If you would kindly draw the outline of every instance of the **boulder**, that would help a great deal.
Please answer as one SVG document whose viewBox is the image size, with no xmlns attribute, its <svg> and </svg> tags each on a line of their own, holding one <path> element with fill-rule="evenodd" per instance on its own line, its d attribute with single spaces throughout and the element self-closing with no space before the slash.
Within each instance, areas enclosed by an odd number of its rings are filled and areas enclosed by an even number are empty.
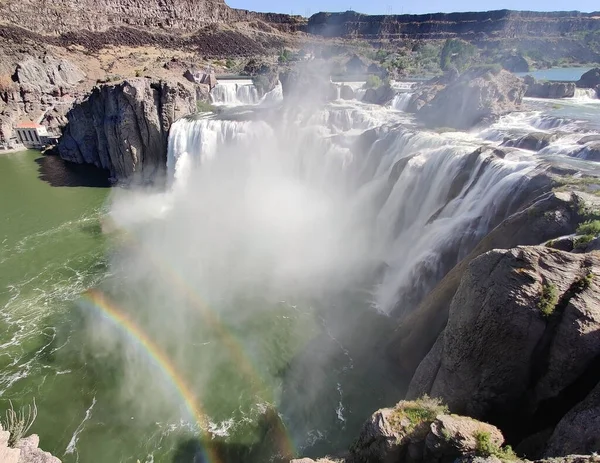
<svg viewBox="0 0 600 463">
<path fill-rule="evenodd" d="M 418 383 L 411 384 L 410 395 L 428 393 L 445 401 L 452 411 L 483 419 L 493 418 L 510 426 L 513 433 L 525 428 L 538 412 L 544 413 L 547 401 L 560 396 L 563 403 L 577 402 L 577 394 L 565 395 L 571 385 L 582 378 L 600 355 L 600 280 L 595 276 L 600 274 L 600 254 L 573 254 L 539 246 L 489 251 L 471 262 L 451 303 L 447 325 L 436 346 L 427 357 L 423 370 L 416 375 Z M 422 385 L 430 385 L 429 390 L 422 390 Z M 546 418 L 544 425 L 552 425 Z"/>
<path fill-rule="evenodd" d="M 462 457 L 480 457 L 486 455 L 488 450 L 502 454 L 501 446 L 505 440 L 499 429 L 494 426 L 467 417 L 447 414 L 447 410 L 439 401 L 426 397 L 413 401 L 402 401 L 392 408 L 386 408 L 379 410 L 366 420 L 356 440 L 342 460 L 316 460 L 320 462 L 373 463 L 430 463 L 449 462 Z M 291 460 L 295 463 L 314 463 L 309 459 Z M 487 447 L 482 449 L 482 439 Z"/>
<path fill-rule="evenodd" d="M 547 447 L 545 452 L 547 456 L 553 457 L 574 454 L 588 454 L 596 452 L 600 449 L 600 409 L 600 382 L 581 403 L 578 404 L 565 415 L 558 424 L 548 442 Z"/>
<path fill-rule="evenodd" d="M 351 100 L 355 98 L 355 93 L 351 86 L 346 85 L 342 85 L 340 91 L 340 95 L 341 99 L 347 100 Z"/>
<path fill-rule="evenodd" d="M 337 86 L 330 81 L 329 74 L 323 71 L 322 67 L 327 65 L 324 63 L 318 63 L 314 61 L 298 64 L 292 69 L 285 70 L 279 73 L 279 80 L 281 81 L 284 100 L 302 101 L 303 105 L 318 104 L 337 99 Z"/>
<path fill-rule="evenodd" d="M 595 88 L 600 86 L 600 68 L 594 68 L 583 74 L 579 81 L 576 82 L 576 86 L 579 88 Z"/>
<path fill-rule="evenodd" d="M 171 83 L 167 81 L 155 81 L 145 78 L 135 78 L 116 84 L 107 84 L 96 87 L 86 99 L 74 105 L 67 115 L 69 121 L 58 144 L 58 152 L 63 159 L 80 164 L 87 163 L 110 171 L 111 175 L 118 180 L 128 179 L 136 175 L 139 181 L 147 182 L 153 180 L 166 169 L 166 158 L 169 126 L 180 117 L 195 112 L 196 94 L 194 90 L 178 83 Z"/>
<path fill-rule="evenodd" d="M 528 61 L 521 55 L 511 55 L 503 59 L 502 64 L 503 68 L 511 72 L 529 72 L 530 68 Z"/>
<path fill-rule="evenodd" d="M 531 76 L 527 76 L 523 79 L 527 85 L 527 89 L 525 95 L 526 97 L 541 98 L 551 98 L 555 99 L 566 98 L 572 98 L 575 94 L 576 85 L 572 82 L 560 82 L 548 81 L 540 82 Z"/>
<path fill-rule="evenodd" d="M 532 151 L 538 151 L 546 147 L 553 141 L 556 139 L 556 135 L 548 133 L 540 132 L 535 132 L 523 136 L 517 139 L 513 140 L 508 140 L 502 143 L 502 146 L 513 147 L 519 148 Z"/>
<path fill-rule="evenodd" d="M 508 71 L 476 68 L 468 71 L 436 93 L 432 100 L 417 112 L 417 117 L 428 126 L 435 127 L 449 127 L 459 129 L 468 129 L 480 122 L 518 109 L 522 101 L 526 87 L 522 80 Z"/>
<path fill-rule="evenodd" d="M 372 104 L 385 105 L 389 103 L 394 97 L 396 92 L 394 90 L 391 86 L 385 84 L 375 89 L 371 88 L 367 90 L 362 100 L 363 102 Z"/>
<path fill-rule="evenodd" d="M 428 453 L 439 458 L 443 457 L 460 456 L 477 452 L 478 446 L 477 435 L 483 433 L 489 436 L 489 442 L 499 448 L 504 442 L 504 437 L 499 429 L 492 425 L 478 421 L 469 417 L 453 415 L 439 415 L 432 423 L 430 427 L 430 431 L 426 439 L 426 448 Z"/>
</svg>

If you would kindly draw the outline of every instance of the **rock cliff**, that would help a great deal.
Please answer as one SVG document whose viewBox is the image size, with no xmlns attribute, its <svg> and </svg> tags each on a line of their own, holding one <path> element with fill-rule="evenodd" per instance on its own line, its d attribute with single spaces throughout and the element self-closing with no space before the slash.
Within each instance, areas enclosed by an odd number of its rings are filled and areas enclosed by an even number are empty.
<svg viewBox="0 0 600 463">
<path fill-rule="evenodd" d="M 120 0 L 80 1 L 58 0 L 50 2 L 40 2 L 33 0 L 5 1 L 0 4 L 0 11 L 3 22 L 19 26 L 44 35 L 62 34 L 84 30 L 95 32 L 106 31 L 111 28 L 124 26 L 147 29 L 158 29 L 166 31 L 196 31 L 206 24 L 229 23 L 240 21 L 263 21 L 289 32 L 297 30 L 305 23 L 301 17 L 279 14 L 266 14 L 234 9 L 227 6 L 224 0 L 176 0 L 160 1 Z"/>
<path fill-rule="evenodd" d="M 441 88 L 436 86 L 438 82 L 426 89 L 426 93 L 432 93 L 434 97 L 417 111 L 417 117 L 427 125 L 435 127 L 450 127 L 460 129 L 468 129 L 480 122 L 517 109 L 522 101 L 526 87 L 522 80 L 513 74 L 503 70 L 496 70 L 484 68 L 475 68 L 466 72 L 459 77 Z M 415 98 L 419 98 L 418 94 Z"/>
<path fill-rule="evenodd" d="M 309 18 L 307 30 L 311 33 L 328 37 L 340 37 L 374 39 L 381 38 L 405 38 L 434 39 L 457 37 L 469 40 L 487 38 L 501 38 L 559 36 L 566 33 L 600 30 L 600 24 L 595 13 L 565 12 L 538 12 L 499 10 L 484 12 L 444 13 L 417 15 L 366 15 L 350 11 L 342 13 L 318 13 Z"/>
<path fill-rule="evenodd" d="M 155 81 L 145 78 L 127 80 L 117 84 L 107 84 L 96 87 L 86 99 L 75 105 L 67 115 L 69 122 L 57 148 L 61 157 L 72 162 L 93 164 L 109 171 L 114 179 L 121 180 L 132 178 L 137 181 L 147 182 L 159 178 L 165 169 L 169 127 L 175 120 L 196 110 L 196 95 L 193 88 L 164 81 Z"/>
<path fill-rule="evenodd" d="M 11 70 L 11 74 L 4 74 L 4 82 L 0 84 L 0 141 L 7 141 L 13 135 L 13 126 L 20 120 L 44 121 L 52 128 L 56 128 L 66 122 L 64 116 L 74 96 L 80 94 L 79 83 L 85 79 L 85 73 L 71 62 L 65 59 L 59 59 L 49 54 L 38 56 L 25 55 Z"/>
</svg>

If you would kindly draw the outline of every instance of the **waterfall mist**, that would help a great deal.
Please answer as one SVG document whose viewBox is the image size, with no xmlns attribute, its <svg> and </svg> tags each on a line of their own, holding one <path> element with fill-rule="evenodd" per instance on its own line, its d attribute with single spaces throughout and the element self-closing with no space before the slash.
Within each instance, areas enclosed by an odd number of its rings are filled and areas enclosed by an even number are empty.
<svg viewBox="0 0 600 463">
<path fill-rule="evenodd" d="M 116 230 L 117 249 L 110 261 L 111 275 L 102 288 L 162 350 L 195 393 L 208 420 L 202 427 L 228 444 L 255 449 L 256 442 L 268 441 L 260 424 L 270 406 L 277 411 L 295 447 L 310 455 L 342 447 L 370 412 L 397 399 L 404 383 L 377 353 L 399 317 L 415 308 L 421 298 L 496 224 L 519 205 L 519 194 L 536 165 L 527 154 L 515 152 L 502 159 L 488 149 L 478 149 L 483 141 L 477 134 L 425 132 L 398 109 L 339 101 L 305 111 L 287 106 L 225 111 L 220 115 L 181 119 L 172 126 L 169 142 L 167 191 L 118 190 L 113 197 L 110 213 L 111 229 Z M 111 329 L 96 324 L 91 335 L 103 349 L 124 358 L 122 400 L 150 417 L 165 416 L 165 407 L 172 410 L 168 423 L 183 419 L 180 398 L 144 381 L 151 372 L 142 353 L 110 338 Z M 279 443 L 269 452 L 283 454 Z"/>
</svg>

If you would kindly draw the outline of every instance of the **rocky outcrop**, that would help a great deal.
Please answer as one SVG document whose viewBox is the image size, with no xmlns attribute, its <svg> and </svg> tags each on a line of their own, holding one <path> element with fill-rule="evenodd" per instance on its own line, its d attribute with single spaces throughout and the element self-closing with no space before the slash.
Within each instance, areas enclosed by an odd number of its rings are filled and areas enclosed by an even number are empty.
<svg viewBox="0 0 600 463">
<path fill-rule="evenodd" d="M 598 431 L 600 428 L 600 382 L 583 401 L 578 404 L 565 415 L 558 424 L 548 442 L 545 450 L 545 454 L 551 456 L 559 456 L 571 454 L 586 454 L 596 452 L 600 449 L 600 434 Z"/>
<path fill-rule="evenodd" d="M 432 99 L 417 112 L 417 117 L 427 125 L 434 127 L 449 127 L 459 129 L 468 129 L 480 122 L 517 109 L 521 103 L 525 92 L 525 85 L 522 80 L 511 73 L 503 70 L 485 69 L 477 68 L 468 71 L 438 91 Z"/>
<path fill-rule="evenodd" d="M 304 105 L 309 105 L 312 103 L 319 104 L 326 101 L 332 101 L 338 98 L 338 87 L 330 80 L 327 68 L 331 64 L 321 60 L 308 63 L 302 63 L 291 69 L 285 70 L 279 73 L 279 79 L 282 85 L 283 95 L 285 100 L 302 100 Z"/>
<path fill-rule="evenodd" d="M 513 147 L 534 151 L 538 151 L 548 146 L 553 141 L 557 138 L 555 134 L 540 132 L 533 132 L 513 140 L 507 140 L 501 144 L 502 146 Z"/>
<path fill-rule="evenodd" d="M 371 39 L 376 38 L 388 38 L 444 39 L 451 37 L 457 37 L 469 40 L 487 37 L 500 38 L 558 36 L 572 32 L 584 32 L 600 29 L 594 13 L 564 12 L 539 12 L 499 10 L 500 11 L 452 13 L 442 13 L 418 15 L 366 15 L 351 11 L 340 13 L 319 13 L 309 17 L 307 32 L 328 37 L 341 37 Z"/>
<path fill-rule="evenodd" d="M 78 86 L 85 78 L 85 74 L 76 66 L 68 60 L 56 58 L 47 54 L 40 57 L 28 57 L 16 64 L 10 84 L 0 89 L 0 141 L 8 141 L 13 134 L 13 128 L 20 119 L 40 121 L 51 128 L 57 129 L 63 126 L 66 121 L 64 117 L 69 108 L 74 96 L 80 93 Z"/>
<path fill-rule="evenodd" d="M 111 28 L 123 26 L 144 29 L 156 29 L 170 31 L 195 31 L 204 25 L 218 23 L 230 23 L 238 21 L 262 21 L 282 30 L 293 32 L 304 27 L 305 21 L 303 17 L 280 14 L 255 13 L 245 10 L 234 9 L 227 6 L 224 0 L 174 0 L 167 2 L 156 0 L 147 1 L 131 0 L 103 0 L 94 2 L 93 7 L 86 3 L 57 0 L 52 2 L 31 2 L 9 1 L 0 3 L 0 11 L 3 21 L 43 34 L 54 35 L 83 30 L 92 31 L 106 31 Z"/>
<path fill-rule="evenodd" d="M 520 245 L 534 245 L 575 232 L 578 224 L 582 219 L 579 212 L 584 202 L 580 195 L 566 193 L 548 193 L 536 201 L 529 199 L 522 199 L 518 204 L 532 204 L 513 214 L 496 227 L 476 246 L 472 252 L 449 272 L 412 312 L 403 319 L 388 347 L 388 352 L 398 367 L 407 374 L 412 374 L 420 363 L 422 368 L 426 368 L 427 360 L 422 361 L 433 346 L 447 324 L 450 304 L 459 286 L 462 277 L 473 259 L 493 249 L 508 249 Z M 414 389 L 416 394 L 422 389 Z M 531 191 L 533 196 L 537 191 Z M 435 365 L 430 368 L 435 370 Z"/>
<path fill-rule="evenodd" d="M 564 98 L 572 98 L 575 94 L 576 85 L 572 82 L 558 82 L 548 81 L 540 82 L 531 76 L 527 76 L 523 79 L 527 85 L 527 89 L 525 95 L 526 97 L 559 99 Z"/>
<path fill-rule="evenodd" d="M 179 83 L 175 84 L 164 81 L 154 81 L 144 78 L 126 80 L 118 84 L 108 84 L 96 87 L 88 97 L 74 106 L 67 115 L 69 122 L 58 145 L 58 152 L 62 158 L 71 162 L 93 164 L 109 171 L 116 180 L 130 179 L 135 175 L 135 180 L 144 182 L 154 180 L 165 169 L 169 127 L 176 119 L 195 112 L 196 96 L 194 90 Z"/>
<path fill-rule="evenodd" d="M 487 452 L 492 451 L 502 454 L 503 435 L 495 426 L 463 416 L 449 415 L 446 408 L 438 401 L 426 397 L 413 401 L 402 401 L 392 408 L 386 408 L 376 411 L 363 425 L 358 437 L 347 453 L 338 459 L 316 460 L 321 463 L 333 461 L 348 463 L 433 463 L 451 461 L 460 457 L 490 456 Z M 298 459 L 290 463 L 312 463 L 311 459 Z"/>
<path fill-rule="evenodd" d="M 595 277 L 600 271 L 600 256 L 562 252 L 543 247 L 520 247 L 509 250 L 490 251 L 471 262 L 451 303 L 447 325 L 439 340 L 440 344 L 426 359 L 427 372 L 417 370 L 409 389 L 409 398 L 429 393 L 446 401 L 452 411 L 480 418 L 503 417 L 515 419 L 531 419 L 544 401 L 557 397 L 581 376 L 600 353 L 600 284 Z M 430 368 L 437 363 L 437 370 Z"/>
<path fill-rule="evenodd" d="M 600 85 L 600 68 L 595 68 L 583 74 L 579 81 L 576 82 L 576 86 L 579 88 L 595 88 L 597 89 Z"/>
<path fill-rule="evenodd" d="M 39 444 L 39 437 L 35 435 L 20 439 L 13 448 L 9 447 L 8 443 L 10 435 L 8 431 L 3 431 L 0 425 L 0 462 L 5 463 L 61 463 L 59 459 L 44 451 L 38 448 Z"/>
<path fill-rule="evenodd" d="M 396 93 L 392 87 L 386 84 L 384 84 L 376 88 L 369 88 L 365 93 L 362 100 L 363 102 L 372 104 L 385 105 L 389 103 L 394 97 Z"/>
<path fill-rule="evenodd" d="M 340 89 L 340 98 L 346 100 L 351 100 L 355 98 L 355 93 L 351 86 L 346 85 L 342 85 Z"/>
<path fill-rule="evenodd" d="M 529 72 L 530 68 L 528 61 L 521 55 L 511 55 L 504 58 L 501 63 L 503 68 L 511 72 Z"/>
</svg>

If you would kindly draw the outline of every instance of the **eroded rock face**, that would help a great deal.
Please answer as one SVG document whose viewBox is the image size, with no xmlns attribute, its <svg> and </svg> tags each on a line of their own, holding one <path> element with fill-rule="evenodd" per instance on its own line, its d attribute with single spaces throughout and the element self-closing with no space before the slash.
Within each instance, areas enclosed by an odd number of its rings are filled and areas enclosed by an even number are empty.
<svg viewBox="0 0 600 463">
<path fill-rule="evenodd" d="M 452 411 L 486 419 L 492 416 L 518 427 L 537 413 L 544 413 L 544 404 L 564 393 L 573 384 L 589 373 L 588 369 L 600 355 L 600 281 L 595 275 L 600 274 L 600 254 L 574 254 L 543 247 L 520 247 L 508 250 L 493 250 L 472 261 L 463 277 L 451 304 L 447 326 L 424 363 L 424 370 L 416 373 L 409 395 L 428 393 L 447 402 Z M 562 400 L 577 400 L 575 395 Z M 566 449 L 562 455 L 578 449 Z"/>
<path fill-rule="evenodd" d="M 517 139 L 513 140 L 507 140 L 501 145 L 509 147 L 515 147 L 532 151 L 538 151 L 546 147 L 553 141 L 556 139 L 556 135 L 554 134 L 539 132 L 535 132 L 523 136 Z"/>
<path fill-rule="evenodd" d="M 69 61 L 64 59 L 58 59 L 48 54 L 41 57 L 29 57 L 17 63 L 12 77 L 13 81 L 9 87 L 0 90 L 0 141 L 8 141 L 13 134 L 13 127 L 19 120 L 40 120 L 45 125 L 51 128 L 63 127 L 66 121 L 64 117 L 74 97 L 79 94 L 78 84 L 85 79 L 85 75 L 79 68 Z"/>
<path fill-rule="evenodd" d="M 157 177 L 165 169 L 169 127 L 177 118 L 195 112 L 196 92 L 180 83 L 172 84 L 168 82 L 140 78 L 128 80 L 118 84 L 97 86 L 86 99 L 75 106 L 67 115 L 69 122 L 58 145 L 58 152 L 63 159 L 77 163 L 89 163 L 108 170 L 115 179 L 122 180 L 136 176 L 136 180 L 149 181 Z"/>
<path fill-rule="evenodd" d="M 504 70 L 497 71 L 482 69 L 474 69 L 466 72 L 437 92 L 434 97 L 417 112 L 417 117 L 428 126 L 437 127 L 449 127 L 459 129 L 468 129 L 482 121 L 518 109 L 522 101 L 526 87 L 523 80 Z"/>
<path fill-rule="evenodd" d="M 487 235 L 468 256 L 450 271 L 442 280 L 401 323 L 388 347 L 388 353 L 394 360 L 399 368 L 408 374 L 412 374 L 419 365 L 419 368 L 413 377 L 408 397 L 415 398 L 423 391 L 429 391 L 431 375 L 427 374 L 423 379 L 420 370 L 426 366 L 428 361 L 426 355 L 434 345 L 447 323 L 450 303 L 470 262 L 478 256 L 493 249 L 505 249 L 520 245 L 533 245 L 542 243 L 574 232 L 579 222 L 578 209 L 582 201 L 578 196 L 567 193 L 550 193 L 541 197 L 530 206 L 511 215 Z M 519 204 L 528 203 L 531 199 L 522 198 Z M 533 189 L 528 196 L 534 196 L 538 190 Z M 426 369 L 435 371 L 436 365 Z M 542 191 L 546 187 L 539 185 Z M 530 182 L 529 186 L 533 187 L 534 183 Z"/>
</svg>

